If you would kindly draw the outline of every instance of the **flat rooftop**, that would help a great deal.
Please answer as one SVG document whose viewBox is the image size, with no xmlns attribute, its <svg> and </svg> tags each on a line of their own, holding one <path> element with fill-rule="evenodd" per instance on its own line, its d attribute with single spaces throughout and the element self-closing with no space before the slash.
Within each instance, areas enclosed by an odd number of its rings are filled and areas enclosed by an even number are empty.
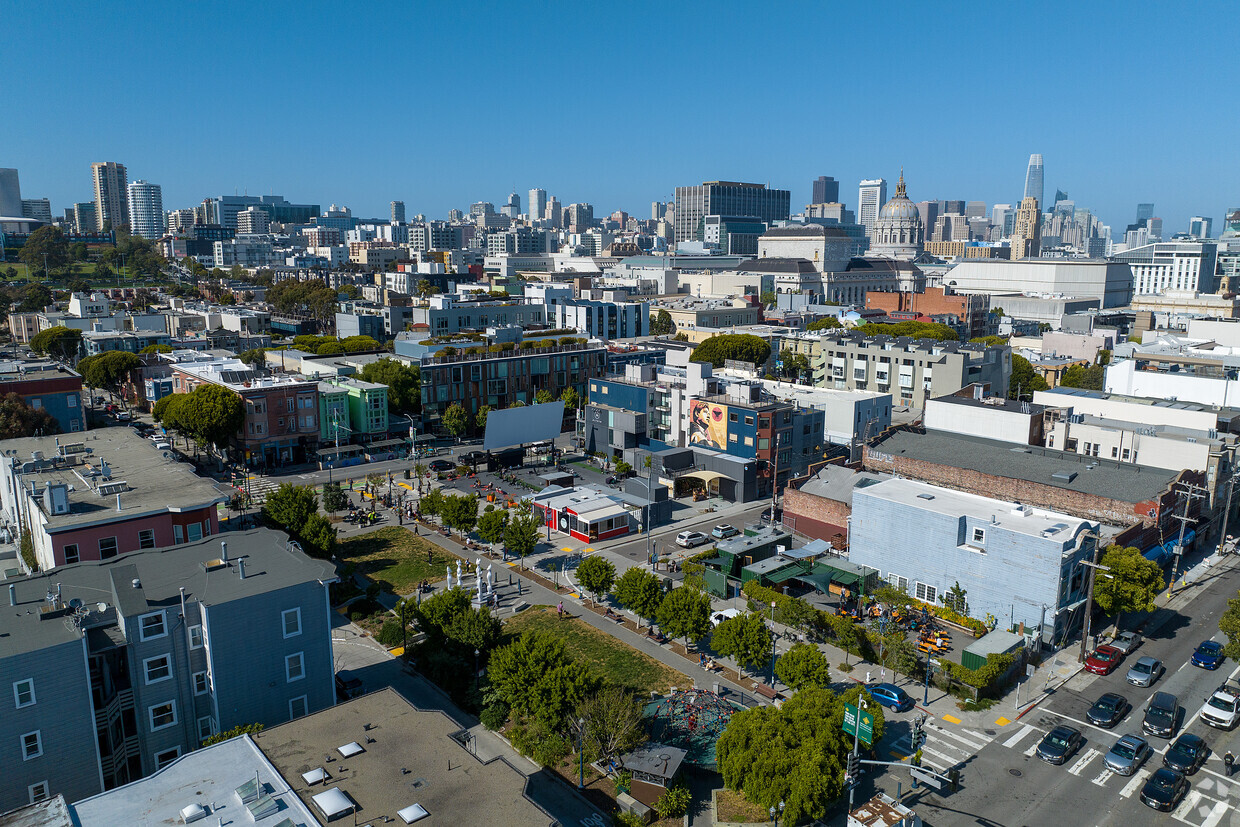
<svg viewBox="0 0 1240 827">
<path fill-rule="evenodd" d="M 286 534 L 268 529 L 251 529 L 161 549 L 131 551 L 107 560 L 64 565 L 46 573 L 6 580 L 3 585 L 15 587 L 17 606 L 0 609 L 0 630 L 5 657 L 80 639 L 80 631 L 64 623 L 66 612 L 42 613 L 48 605 L 47 594 L 59 592 L 63 606 L 77 599 L 88 612 L 81 625 L 88 635 L 107 634 L 116 624 L 118 611 L 125 617 L 179 604 L 181 587 L 189 598 L 210 607 L 312 581 L 333 582 L 336 578 L 334 565 L 289 548 Z M 222 557 L 222 543 L 227 543 L 230 565 L 209 570 L 202 564 Z M 245 557 L 246 578 L 239 578 L 238 557 Z"/>
<path fill-rule="evenodd" d="M 14 360 L 6 359 L 0 362 L 0 382 L 10 382 L 33 381 L 56 379 L 71 379 L 80 378 L 79 374 L 65 368 L 57 363 L 46 360 Z"/>
<path fill-rule="evenodd" d="M 1035 416 L 1041 416 L 1045 410 L 1045 405 L 1008 399 L 1003 396 L 989 396 L 979 399 L 973 397 L 949 394 L 938 397 L 934 397 L 931 401 L 976 408 L 998 410 Z"/>
<path fill-rule="evenodd" d="M 904 430 L 893 432 L 869 448 L 871 454 L 887 454 L 948 467 L 963 468 L 981 473 L 1042 484 L 1090 495 L 1135 503 L 1155 498 L 1165 491 L 1178 476 L 1176 472 L 1136 465 L 1033 446 L 1019 445 L 942 432 L 929 431 L 925 433 Z"/>
<path fill-rule="evenodd" d="M 184 807 L 197 805 L 208 811 L 201 823 L 210 827 L 222 819 L 224 824 L 272 827 L 285 824 L 310 826 L 320 824 L 309 806 L 298 797 L 250 737 L 242 736 L 188 753 L 151 775 L 72 804 L 79 827 L 159 827 L 185 823 L 180 813 Z M 255 781 L 256 776 L 266 798 L 262 807 L 251 810 L 238 794 L 238 788 Z"/>
<path fill-rule="evenodd" d="M 404 823 L 396 813 L 416 804 L 428 812 L 418 825 L 453 827 L 468 825 L 550 825 L 555 820 L 529 798 L 526 791 L 527 779 L 501 757 L 484 763 L 469 752 L 456 737 L 463 730 L 443 712 L 418 710 L 390 687 L 259 733 L 253 740 L 286 779 L 306 807 L 317 811 L 310 797 L 337 788 L 357 805 L 357 823 L 381 824 L 387 816 L 395 825 Z M 307 784 L 301 775 L 321 768 L 331 776 L 325 783 Z M 362 751 L 345 759 L 337 749 L 355 741 Z M 326 764 L 324 756 L 337 759 Z"/>
<path fill-rule="evenodd" d="M 8 462 L 22 464 L 21 480 L 27 490 L 33 485 L 42 493 L 48 483 L 69 485 L 69 512 L 51 515 L 45 503 L 42 514 L 46 517 L 46 530 L 51 533 L 159 513 L 188 511 L 228 500 L 215 483 L 194 474 L 190 465 L 164 456 L 164 451 L 156 449 L 152 441 L 139 436 L 130 427 L 118 426 L 51 437 L 30 437 L 5 440 L 2 447 Z M 116 511 L 116 496 L 121 497 L 122 511 Z M 42 460 L 33 459 L 36 452 L 41 454 Z"/>
</svg>

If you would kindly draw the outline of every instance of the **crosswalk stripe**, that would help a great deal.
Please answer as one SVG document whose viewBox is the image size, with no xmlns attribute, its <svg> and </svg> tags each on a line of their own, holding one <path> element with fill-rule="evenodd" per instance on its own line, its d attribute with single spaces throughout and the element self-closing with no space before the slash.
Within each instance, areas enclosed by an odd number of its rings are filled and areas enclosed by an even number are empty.
<svg viewBox="0 0 1240 827">
<path fill-rule="evenodd" d="M 1231 808 L 1225 801 L 1218 801 L 1203 821 L 1200 827 L 1216 827 L 1220 822 L 1225 814 L 1229 812 Z"/>
<path fill-rule="evenodd" d="M 1026 757 L 1032 757 L 1035 755 L 1039 742 L 1035 739 L 1030 745 L 1030 746 L 1025 749 L 1023 753 Z"/>
<path fill-rule="evenodd" d="M 1025 724 L 1021 730 L 1010 737 L 1001 744 L 1006 748 L 1012 748 L 1026 736 L 1031 732 L 1035 731 L 1035 727 L 1029 724 Z"/>
<path fill-rule="evenodd" d="M 1093 783 L 1096 785 L 1103 786 L 1107 783 L 1114 774 L 1110 769 L 1104 767 L 1103 771 L 1098 776 L 1093 779 Z"/>
<path fill-rule="evenodd" d="M 981 751 L 985 746 L 986 742 L 978 743 L 973 741 L 953 731 L 932 725 L 928 727 L 937 734 L 942 735 L 964 744 L 974 751 Z"/>
<path fill-rule="evenodd" d="M 1181 803 L 1171 814 L 1176 820 L 1189 824 L 1194 824 L 1185 817 L 1194 813 L 1202 798 L 1201 793 L 1195 790 L 1190 790 L 1188 794 Z"/>
<path fill-rule="evenodd" d="M 1142 786 L 1152 773 L 1152 770 L 1144 769 L 1138 771 L 1118 793 L 1123 798 L 1129 798 Z"/>
<path fill-rule="evenodd" d="M 940 771 L 960 763 L 955 759 L 925 745 L 921 747 L 923 754 L 923 764 L 931 765 L 935 769 Z M 927 754 L 937 759 L 939 763 L 932 764 L 924 759 Z"/>
<path fill-rule="evenodd" d="M 1094 758 L 1103 755 L 1100 751 L 1090 748 L 1072 766 L 1068 768 L 1068 773 L 1079 776 L 1083 772 L 1085 768 Z"/>
</svg>

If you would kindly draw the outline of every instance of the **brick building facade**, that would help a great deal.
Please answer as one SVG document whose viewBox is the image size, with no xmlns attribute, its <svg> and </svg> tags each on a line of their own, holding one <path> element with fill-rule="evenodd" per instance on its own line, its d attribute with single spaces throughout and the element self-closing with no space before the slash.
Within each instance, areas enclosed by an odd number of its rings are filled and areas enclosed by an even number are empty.
<svg viewBox="0 0 1240 827">
<path fill-rule="evenodd" d="M 947 294 L 945 288 L 927 287 L 924 293 L 894 292 L 866 292 L 866 308 L 890 313 L 916 313 L 926 316 L 955 315 L 967 324 L 970 338 L 988 336 L 988 319 L 990 308 L 990 296 L 983 294 Z"/>
</svg>

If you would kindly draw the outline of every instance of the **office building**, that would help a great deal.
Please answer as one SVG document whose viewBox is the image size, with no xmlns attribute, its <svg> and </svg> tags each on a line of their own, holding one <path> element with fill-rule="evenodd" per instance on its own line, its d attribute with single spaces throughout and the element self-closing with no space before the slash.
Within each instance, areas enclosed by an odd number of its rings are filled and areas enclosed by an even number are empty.
<svg viewBox="0 0 1240 827">
<path fill-rule="evenodd" d="M 1018 261 L 967 259 L 957 264 L 942 277 L 943 284 L 958 293 L 988 293 L 992 295 L 992 305 L 1008 308 L 1008 301 L 993 299 L 995 295 L 1005 294 L 1055 295 L 1097 300 L 1103 309 L 1127 306 L 1133 299 L 1133 269 L 1125 262 L 1091 259 L 1026 259 Z"/>
<path fill-rule="evenodd" d="M 531 188 L 528 193 L 528 215 L 531 221 L 543 220 L 547 202 L 547 194 L 546 190 L 539 188 Z"/>
<path fill-rule="evenodd" d="M 22 217 L 44 224 L 52 224 L 52 219 L 51 208 L 49 199 L 44 198 L 40 199 L 22 199 L 22 209 L 21 213 Z"/>
<path fill-rule="evenodd" d="M 113 162 L 92 163 L 92 175 L 95 199 L 97 227 L 97 231 L 112 230 L 131 224 L 128 209 L 128 180 L 125 165 Z"/>
<path fill-rule="evenodd" d="M 1029 258 L 1038 258 L 1040 251 L 1040 238 L 1042 219 L 1037 198 L 1025 197 L 1017 210 L 1013 232 L 1011 236 L 1011 261 Z"/>
<path fill-rule="evenodd" d="M 392 224 L 404 224 L 406 215 L 405 204 L 403 201 L 395 200 L 390 202 L 390 220 Z"/>
<path fill-rule="evenodd" d="M 270 230 L 271 219 L 269 215 L 265 210 L 251 206 L 237 213 L 237 236 L 267 234 Z"/>
<path fill-rule="evenodd" d="M 754 256 L 758 254 L 759 238 L 767 229 L 767 223 L 753 217 L 744 217 L 708 215 L 703 217 L 699 240 L 724 255 L 735 255 Z"/>
<path fill-rule="evenodd" d="M 505 206 L 501 208 L 501 213 L 505 216 L 511 219 L 517 218 L 521 213 L 521 201 L 520 197 L 516 192 L 512 192 L 508 197 Z"/>
<path fill-rule="evenodd" d="M 1194 238 L 1207 239 L 1211 237 L 1212 225 L 1212 218 L 1208 217 L 1194 216 L 1190 220 L 1189 225 L 1188 234 Z"/>
<path fill-rule="evenodd" d="M 721 181 L 711 181 L 698 186 L 677 187 L 675 193 L 674 222 L 674 242 L 702 240 L 698 237 L 701 219 L 706 215 L 737 216 L 750 216 L 768 223 L 788 219 L 790 212 L 790 191 L 769 189 L 763 184 Z"/>
<path fill-rule="evenodd" d="M 1216 292 L 1216 267 L 1217 245 L 1209 242 L 1191 241 L 1154 242 L 1113 255 L 1113 261 L 1127 263 L 1132 269 L 1135 295 L 1161 294 L 1171 291 L 1187 291 L 1207 294 Z"/>
<path fill-rule="evenodd" d="M 883 205 L 887 203 L 886 180 L 880 179 L 865 179 L 860 182 L 857 214 L 859 223 L 865 227 L 867 236 L 872 235 L 874 224 Z"/>
<path fill-rule="evenodd" d="M 924 292 L 901 291 L 897 292 L 870 291 L 865 294 L 865 308 L 875 310 L 880 310 L 892 317 L 897 317 L 906 314 L 916 317 L 956 316 L 968 332 L 964 338 L 982 337 L 990 334 L 990 308 L 993 300 L 987 294 L 953 294 L 940 287 L 926 287 Z"/>
<path fill-rule="evenodd" d="M 74 204 L 73 213 L 75 229 L 78 234 L 93 234 L 99 231 L 96 210 L 96 203 L 92 202 L 78 202 Z"/>
<path fill-rule="evenodd" d="M 1154 203 L 1137 203 L 1136 213 L 1135 226 L 1148 226 L 1148 222 L 1154 217 Z"/>
<path fill-rule="evenodd" d="M 155 239 L 164 235 L 164 221 L 161 186 L 141 180 L 136 180 L 128 184 L 128 208 L 130 219 L 130 229 L 132 234 L 149 239 Z"/>
<path fill-rule="evenodd" d="M 0 718 L 0 743 L 6 744 L 6 780 L 0 787 L 0 811 L 59 794 L 73 801 L 137 780 L 197 749 L 205 738 L 240 725 L 284 723 L 334 704 L 328 585 L 336 580 L 333 563 L 310 559 L 279 532 L 261 529 L 174 546 L 169 543 L 106 560 L 69 565 L 50 573 L 10 581 L 8 597 L 11 609 L 0 622 L 6 644 L 0 652 L 0 685 L 12 688 L 11 703 Z"/>
<path fill-rule="evenodd" d="M 1028 164 L 1022 200 L 1033 198 L 1038 205 L 1044 202 L 1044 179 L 1043 156 L 1039 154 L 1031 154 Z"/>
<path fill-rule="evenodd" d="M 556 302 L 548 307 L 548 323 L 557 329 L 574 329 L 591 337 L 609 340 L 630 338 L 649 335 L 649 305 L 645 302 L 626 302 L 568 299 Z"/>
<path fill-rule="evenodd" d="M 6 217 L 13 218 L 22 216 L 22 201 L 20 188 L 19 171 L 14 168 L 0 168 L 0 217 Z"/>
<path fill-rule="evenodd" d="M 811 203 L 816 204 L 835 203 L 839 201 L 839 182 L 832 177 L 826 176 L 820 176 L 812 182 L 812 196 Z"/>
<path fill-rule="evenodd" d="M 565 228 L 571 233 L 583 233 L 594 225 L 593 206 L 587 203 L 574 203 L 565 208 L 564 213 Z"/>
<path fill-rule="evenodd" d="M 237 215 L 243 210 L 250 207 L 257 207 L 266 211 L 273 223 L 308 224 L 319 219 L 320 205 L 306 205 L 292 204 L 281 196 L 274 195 L 264 196 L 241 196 L 233 195 L 205 199 L 201 208 L 202 220 L 198 223 L 219 225 L 232 230 L 237 230 Z M 343 226 L 342 230 L 352 229 L 351 216 L 345 216 L 348 221 L 348 226 Z"/>
</svg>

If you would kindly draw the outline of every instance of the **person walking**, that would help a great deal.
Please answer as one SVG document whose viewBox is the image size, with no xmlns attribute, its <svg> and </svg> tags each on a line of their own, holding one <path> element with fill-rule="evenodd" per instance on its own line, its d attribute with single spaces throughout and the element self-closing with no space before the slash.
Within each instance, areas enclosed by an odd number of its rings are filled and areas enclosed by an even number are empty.
<svg viewBox="0 0 1240 827">
<path fill-rule="evenodd" d="M 562 619 L 563 617 L 563 605 L 562 600 L 558 603 L 557 609 L 559 618 Z"/>
<path fill-rule="evenodd" d="M 1228 778 L 1231 776 L 1234 762 L 1234 755 L 1229 751 L 1227 751 L 1223 758 L 1225 769 L 1225 773 Z"/>
</svg>

